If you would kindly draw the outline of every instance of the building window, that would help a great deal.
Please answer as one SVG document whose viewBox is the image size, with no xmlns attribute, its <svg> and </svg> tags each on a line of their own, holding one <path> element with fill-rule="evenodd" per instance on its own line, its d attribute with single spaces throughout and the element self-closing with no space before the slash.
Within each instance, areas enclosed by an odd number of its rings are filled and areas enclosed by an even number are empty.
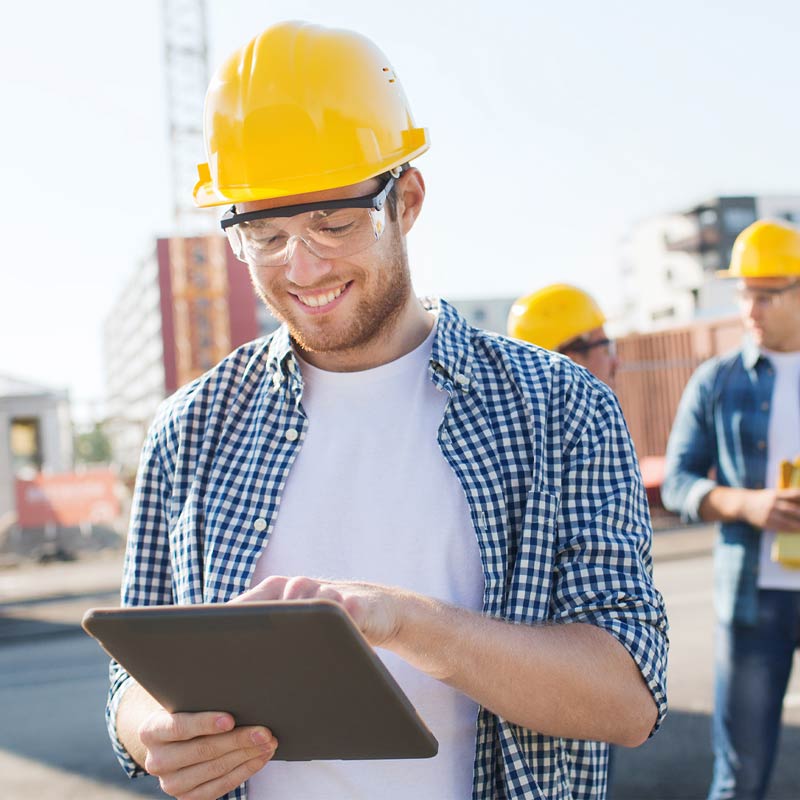
<svg viewBox="0 0 800 800">
<path fill-rule="evenodd" d="M 700 212 L 698 219 L 701 226 L 706 227 L 711 227 L 716 226 L 718 219 L 717 211 L 714 209 L 705 209 Z"/>
<path fill-rule="evenodd" d="M 724 226 L 728 234 L 737 235 L 749 225 L 755 221 L 755 212 L 752 208 L 731 207 L 724 210 Z"/>
<path fill-rule="evenodd" d="M 669 319 L 675 316 L 675 311 L 674 307 L 669 307 L 667 308 L 661 309 L 653 312 L 651 316 L 652 321 L 657 322 L 665 319 Z"/>
<path fill-rule="evenodd" d="M 10 444 L 12 469 L 15 474 L 32 470 L 38 472 L 42 467 L 42 457 L 39 418 L 15 418 L 11 420 L 10 433 Z"/>
</svg>

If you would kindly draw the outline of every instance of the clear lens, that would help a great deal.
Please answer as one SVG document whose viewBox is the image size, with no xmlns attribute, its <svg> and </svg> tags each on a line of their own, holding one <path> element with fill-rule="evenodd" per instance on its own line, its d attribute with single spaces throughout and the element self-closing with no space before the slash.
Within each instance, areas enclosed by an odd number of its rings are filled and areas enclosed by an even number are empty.
<svg viewBox="0 0 800 800">
<path fill-rule="evenodd" d="M 737 287 L 737 297 L 740 304 L 747 305 L 751 303 L 761 306 L 769 306 L 777 304 L 786 293 L 800 286 L 800 281 L 794 280 L 789 283 L 781 287 L 771 288 L 750 288 L 743 284 Z"/>
<path fill-rule="evenodd" d="M 225 229 L 236 258 L 256 266 L 280 266 L 287 263 L 297 243 L 302 242 L 309 251 L 319 258 L 326 259 L 348 257 L 368 248 L 379 239 L 385 228 L 385 209 L 346 208 L 327 211 L 314 211 L 289 217 L 259 219 L 234 225 Z"/>
</svg>

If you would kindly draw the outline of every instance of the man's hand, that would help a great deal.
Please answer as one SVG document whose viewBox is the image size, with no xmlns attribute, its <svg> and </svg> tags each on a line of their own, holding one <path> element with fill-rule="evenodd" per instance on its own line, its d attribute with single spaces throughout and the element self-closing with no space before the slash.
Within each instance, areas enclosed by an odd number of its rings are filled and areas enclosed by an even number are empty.
<svg viewBox="0 0 800 800">
<path fill-rule="evenodd" d="M 800 533 L 800 489 L 766 489 L 762 490 L 746 490 L 746 495 L 744 501 L 743 518 L 752 525 L 762 529 L 786 532 Z"/>
<path fill-rule="evenodd" d="M 501 717 L 529 729 L 557 737 L 600 740 L 631 746 L 641 744 L 651 731 L 657 715 L 656 706 L 643 677 L 627 650 L 609 633 L 589 624 L 527 625 L 505 622 L 403 589 L 368 583 L 317 580 L 305 577 L 270 576 L 230 602 L 246 602 L 315 599 L 329 600 L 342 604 L 371 645 L 387 648 L 421 671 L 453 687 Z"/>
<path fill-rule="evenodd" d="M 341 604 L 372 646 L 386 647 L 396 639 L 401 623 L 401 612 L 404 601 L 412 594 L 396 588 L 366 583 L 318 580 L 305 577 L 270 576 L 249 590 L 238 596 L 231 602 L 251 602 L 308 599 L 325 599 Z"/>
<path fill-rule="evenodd" d="M 266 765 L 275 753 L 277 743 L 269 730 L 259 726 L 234 727 L 234 721 L 230 714 L 217 712 L 183 713 L 172 714 L 161 708 L 149 715 L 139 727 L 138 736 L 147 753 L 143 765 L 147 772 L 158 777 L 163 791 L 179 800 L 214 800 L 237 787 Z"/>
</svg>

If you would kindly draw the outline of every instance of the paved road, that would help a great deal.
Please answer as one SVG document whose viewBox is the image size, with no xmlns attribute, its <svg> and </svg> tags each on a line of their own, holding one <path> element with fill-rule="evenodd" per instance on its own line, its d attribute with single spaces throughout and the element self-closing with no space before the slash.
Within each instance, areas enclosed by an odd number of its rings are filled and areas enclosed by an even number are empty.
<svg viewBox="0 0 800 800">
<path fill-rule="evenodd" d="M 703 800 L 711 776 L 712 758 L 709 733 L 712 704 L 712 657 L 713 635 L 712 590 L 712 559 L 707 551 L 684 557 L 690 550 L 678 548 L 668 557 L 663 549 L 659 559 L 659 546 L 656 542 L 655 582 L 664 596 L 670 621 L 670 651 L 668 673 L 668 688 L 670 711 L 659 733 L 644 745 L 634 750 L 618 749 L 611 800 Z M 800 800 L 800 792 L 800 692 L 800 665 L 796 654 L 795 666 L 784 706 L 784 731 L 768 800 Z"/>
<path fill-rule="evenodd" d="M 163 797 L 153 780 L 129 782 L 118 769 L 107 742 L 102 715 L 106 686 L 106 658 L 95 643 L 79 631 L 76 624 L 86 606 L 115 604 L 120 556 L 113 554 L 84 561 L 0 571 L 0 799 L 5 800 L 101 800 L 120 800 L 144 796 Z M 612 800 L 703 800 L 711 767 L 708 732 L 711 703 L 711 653 L 712 639 L 710 531 L 699 528 L 657 534 L 654 550 L 656 580 L 667 601 L 672 630 L 669 681 L 671 711 L 659 735 L 637 750 L 617 749 Z M 785 709 L 786 728 L 769 800 L 800 800 L 800 711 L 800 671 L 795 670 Z"/>
<path fill-rule="evenodd" d="M 103 719 L 103 710 L 108 662 L 101 650 L 73 627 L 69 634 L 53 629 L 50 634 L 8 643 L 0 647 L 0 708 L 3 714 L 0 731 L 0 795 L 4 800 L 101 800 L 120 800 L 124 798 L 164 796 L 153 779 L 131 782 L 122 773 L 109 747 Z"/>
</svg>

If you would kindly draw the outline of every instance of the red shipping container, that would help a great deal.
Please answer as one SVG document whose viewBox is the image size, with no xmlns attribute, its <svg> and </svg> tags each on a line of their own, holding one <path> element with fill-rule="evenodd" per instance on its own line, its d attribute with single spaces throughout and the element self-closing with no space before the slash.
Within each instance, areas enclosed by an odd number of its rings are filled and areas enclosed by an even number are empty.
<svg viewBox="0 0 800 800">
<path fill-rule="evenodd" d="M 31 479 L 17 479 L 15 488 L 18 523 L 21 528 L 36 528 L 48 525 L 75 526 L 85 523 L 110 523 L 120 514 L 120 504 L 116 489 L 118 478 L 113 470 L 92 470 L 80 473 L 40 474 Z"/>
</svg>

